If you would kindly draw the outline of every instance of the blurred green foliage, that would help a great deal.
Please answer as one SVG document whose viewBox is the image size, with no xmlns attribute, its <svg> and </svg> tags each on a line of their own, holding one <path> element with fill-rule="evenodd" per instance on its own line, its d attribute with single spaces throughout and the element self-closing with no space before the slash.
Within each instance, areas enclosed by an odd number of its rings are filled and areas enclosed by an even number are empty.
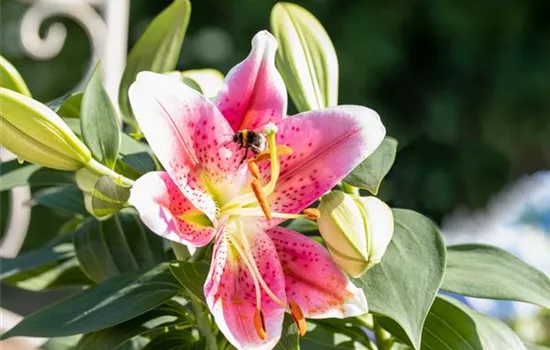
<svg viewBox="0 0 550 350">
<path fill-rule="evenodd" d="M 548 0 L 460 0 L 391 0 L 382 2 L 373 0 L 303 0 L 298 3 L 312 12 L 325 26 L 334 43 L 340 63 L 340 103 L 366 105 L 378 111 L 392 136 L 399 140 L 399 150 L 395 165 L 381 189 L 381 196 L 394 206 L 411 208 L 425 213 L 437 220 L 458 205 L 481 207 L 491 195 L 522 174 L 550 167 L 550 11 Z M 245 0 L 202 0 L 192 2 L 193 12 L 178 67 L 184 69 L 212 67 L 226 72 L 249 52 L 251 37 L 259 30 L 269 28 L 269 13 L 275 1 Z M 2 14 L 0 52 L 20 70 L 34 95 L 42 101 L 51 100 L 69 91 L 86 72 L 91 49 L 83 30 L 70 20 L 61 19 L 68 27 L 69 37 L 60 55 L 49 61 L 34 61 L 25 54 L 19 41 L 19 22 L 28 5 L 12 0 L 0 1 Z M 153 17 L 169 4 L 169 0 L 147 1 L 131 0 L 129 46 L 134 43 Z M 42 32 L 59 17 L 43 23 Z"/>
</svg>

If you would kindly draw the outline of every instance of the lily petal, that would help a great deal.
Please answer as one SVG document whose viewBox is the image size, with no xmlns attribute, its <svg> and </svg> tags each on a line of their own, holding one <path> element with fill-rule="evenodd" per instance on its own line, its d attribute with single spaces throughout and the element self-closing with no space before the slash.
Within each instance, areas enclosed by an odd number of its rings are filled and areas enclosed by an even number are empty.
<svg viewBox="0 0 550 350">
<path fill-rule="evenodd" d="M 236 156 L 238 146 L 232 142 L 233 131 L 214 104 L 191 88 L 182 83 L 164 75 L 148 72 L 138 73 L 137 79 L 130 88 L 129 95 L 132 108 L 141 128 L 158 159 L 185 196 L 194 206 L 202 211 L 214 222 L 216 210 L 216 195 L 231 195 L 225 191 L 218 193 L 208 192 L 214 183 L 219 188 L 240 190 L 234 186 L 223 186 L 219 184 L 235 183 L 235 177 L 243 174 L 237 170 L 240 157 Z"/>
<path fill-rule="evenodd" d="M 342 318 L 362 315 L 368 311 L 366 298 L 363 291 L 352 284 L 345 275 L 332 260 L 325 248 L 308 237 L 294 231 L 280 227 L 276 227 L 266 231 L 275 245 L 285 276 L 285 280 L 287 299 L 295 301 L 301 308 L 306 318 L 327 318 L 331 317 Z"/>
<path fill-rule="evenodd" d="M 277 40 L 268 31 L 261 31 L 255 35 L 252 41 L 252 49 L 249 56 L 231 70 L 226 77 L 225 85 L 217 99 L 216 104 L 235 132 L 244 129 L 257 129 L 261 128 L 270 121 L 274 122 L 280 120 L 286 115 L 287 103 L 287 93 L 283 80 L 275 66 L 275 54 L 277 47 Z"/>
<path fill-rule="evenodd" d="M 217 325 L 229 341 L 238 349 L 272 349 L 280 338 L 285 309 L 277 304 L 262 290 L 261 295 L 261 308 L 265 326 L 266 338 L 262 340 L 255 327 L 256 301 L 255 284 L 242 256 L 238 253 L 233 244 L 226 235 L 219 235 L 215 244 L 211 267 L 204 288 L 204 292 L 209 308 L 215 319 Z M 276 296 L 286 303 L 285 293 L 284 278 L 274 245 L 264 232 L 260 231 L 249 236 L 249 244 L 257 266 L 265 281 Z"/>
<path fill-rule="evenodd" d="M 216 231 L 207 217 L 193 206 L 182 193 L 166 172 L 149 172 L 137 180 L 132 188 L 129 201 L 138 211 L 142 220 L 149 229 L 161 236 L 176 242 L 197 247 L 204 246 L 210 242 Z M 187 218 L 192 220 L 182 219 Z"/>
<path fill-rule="evenodd" d="M 293 155 L 280 158 L 281 172 L 275 191 L 269 199 L 272 210 L 277 212 L 288 213 L 295 213 L 301 211 L 334 186 L 358 165 L 378 147 L 385 135 L 385 129 L 377 113 L 365 107 L 357 106 L 339 106 L 321 110 L 301 113 L 278 122 L 277 144 L 284 144 L 290 146 L 293 150 Z M 264 177 L 269 178 L 270 166 L 268 161 L 261 165 L 260 170 Z M 281 221 L 272 220 L 274 225 Z"/>
</svg>

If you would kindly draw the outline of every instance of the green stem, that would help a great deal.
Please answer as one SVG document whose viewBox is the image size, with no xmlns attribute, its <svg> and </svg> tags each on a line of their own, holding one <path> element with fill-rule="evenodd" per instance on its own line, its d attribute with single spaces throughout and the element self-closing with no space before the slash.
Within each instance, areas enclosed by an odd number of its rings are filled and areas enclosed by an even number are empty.
<svg viewBox="0 0 550 350">
<path fill-rule="evenodd" d="M 123 185 L 129 187 L 133 186 L 134 181 L 125 177 L 93 159 L 91 159 L 85 166 L 88 170 L 96 175 L 101 176 L 109 176 L 114 180 L 121 183 Z"/>
<path fill-rule="evenodd" d="M 193 263 L 198 261 L 202 259 L 207 251 L 208 245 L 206 246 L 197 248 L 194 254 L 190 257 L 189 262 L 191 262 Z"/>
<path fill-rule="evenodd" d="M 388 350 L 391 348 L 390 335 L 390 334 L 380 327 L 378 324 L 374 323 L 374 332 L 377 345 L 379 350 Z"/>
<path fill-rule="evenodd" d="M 218 350 L 216 338 L 213 334 L 207 315 L 208 311 L 204 308 L 199 299 L 190 293 L 189 294 L 189 298 L 192 304 L 200 333 L 205 337 L 209 346 L 210 350 Z"/>
<path fill-rule="evenodd" d="M 359 196 L 360 195 L 359 188 L 355 187 L 344 182 L 341 182 L 340 184 L 341 190 L 348 194 L 353 195 Z"/>
<path fill-rule="evenodd" d="M 186 246 L 173 241 L 171 241 L 171 245 L 177 260 L 183 261 L 187 261 L 189 259 L 190 255 L 190 254 Z"/>
</svg>

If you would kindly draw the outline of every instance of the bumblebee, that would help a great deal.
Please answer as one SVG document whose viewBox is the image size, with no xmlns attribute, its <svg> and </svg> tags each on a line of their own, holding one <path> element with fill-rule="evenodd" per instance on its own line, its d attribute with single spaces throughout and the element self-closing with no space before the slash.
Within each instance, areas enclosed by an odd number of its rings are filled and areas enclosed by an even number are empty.
<svg viewBox="0 0 550 350">
<path fill-rule="evenodd" d="M 246 160 L 249 150 L 253 152 L 256 155 L 266 150 L 268 145 L 266 136 L 260 133 L 254 131 L 248 130 L 241 130 L 234 134 L 232 141 L 240 145 L 239 149 L 245 149 L 245 152 L 243 158 L 240 163 L 240 166 Z"/>
</svg>

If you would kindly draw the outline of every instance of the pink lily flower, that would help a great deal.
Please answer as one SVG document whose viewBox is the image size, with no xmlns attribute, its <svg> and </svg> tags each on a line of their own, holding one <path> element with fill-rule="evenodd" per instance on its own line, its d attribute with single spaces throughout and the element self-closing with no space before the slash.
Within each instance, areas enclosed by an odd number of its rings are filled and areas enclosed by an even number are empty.
<svg viewBox="0 0 550 350">
<path fill-rule="evenodd" d="M 137 180 L 132 190 L 130 201 L 138 210 L 143 221 L 151 230 L 166 238 L 186 245 L 199 247 L 215 240 L 211 267 L 204 289 L 208 306 L 223 334 L 236 348 L 257 349 L 272 349 L 279 340 L 285 311 L 292 313 L 301 334 L 305 332 L 305 318 L 350 317 L 367 313 L 367 303 L 363 291 L 353 285 L 342 271 L 334 264 L 325 248 L 304 235 L 276 225 L 287 219 L 308 216 L 299 213 L 329 190 L 378 147 L 385 134 L 385 129 L 376 113 L 368 108 L 357 106 L 339 106 L 286 117 L 287 93 L 282 79 L 275 67 L 274 57 L 277 46 L 276 39 L 265 30 L 253 37 L 251 54 L 227 74 L 224 88 L 213 102 L 181 83 L 165 76 L 148 72 L 140 73 L 130 89 L 129 96 L 134 113 L 150 145 L 167 172 L 151 172 Z M 246 154 L 251 160 L 255 156 L 232 139 L 235 134 L 244 130 L 265 135 L 269 148 L 249 165 L 241 161 Z"/>
</svg>

